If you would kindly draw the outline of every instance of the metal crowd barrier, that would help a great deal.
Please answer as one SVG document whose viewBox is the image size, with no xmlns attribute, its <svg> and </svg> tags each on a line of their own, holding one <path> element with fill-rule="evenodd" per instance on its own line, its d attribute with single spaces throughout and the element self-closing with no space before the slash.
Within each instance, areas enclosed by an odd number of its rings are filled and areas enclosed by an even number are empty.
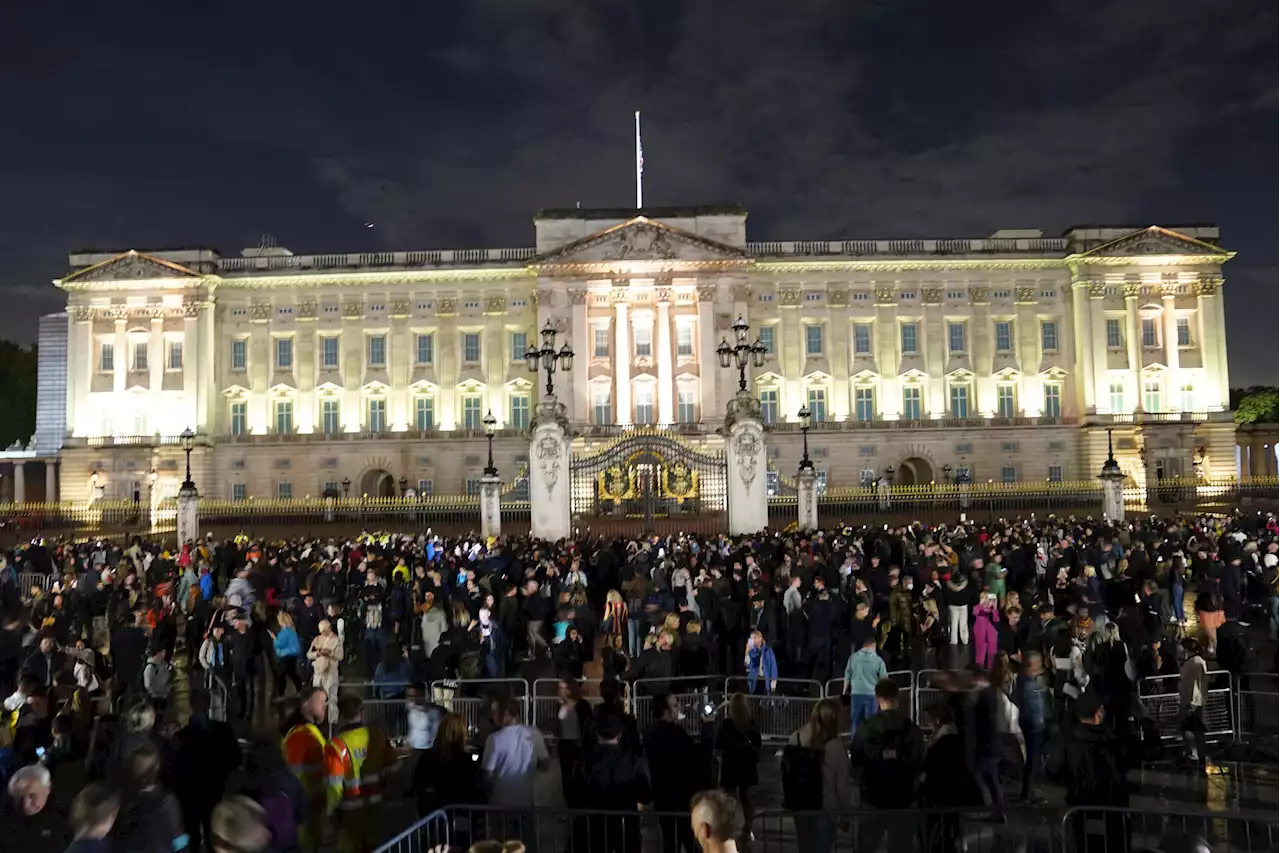
<svg viewBox="0 0 1280 853">
<path fill-rule="evenodd" d="M 1274 673 L 1244 673 L 1237 677 L 1234 684 L 1236 705 L 1235 722 L 1235 734 L 1236 742 L 1248 747 L 1251 752 L 1260 751 L 1273 762 L 1280 753 L 1280 676 Z"/>
<path fill-rule="evenodd" d="M 54 581 L 58 579 L 58 575 L 35 572 L 22 572 L 17 574 L 17 587 L 20 594 L 25 597 L 33 587 L 37 587 L 42 591 L 47 591 L 51 588 Z"/>
<path fill-rule="evenodd" d="M 749 828 L 754 838 L 750 849 L 755 853 L 806 853 L 813 851 L 848 853 L 912 853 L 917 850 L 932 853 L 1018 851 L 1022 853 L 1057 853 L 1052 820 L 1047 813 L 1003 824 L 992 824 L 989 810 L 932 809 L 920 808 L 893 810 L 868 808 L 845 812 L 786 812 L 774 810 L 762 811 L 754 817 Z"/>
<path fill-rule="evenodd" d="M 1217 812 L 1187 808 L 1171 811 L 1138 810 L 1114 807 L 1069 807 L 1062 816 L 1059 833 L 1062 853 L 1129 853 L 1133 851 L 1162 851 L 1169 850 L 1222 853 L 1275 851 L 1280 840 L 1276 813 L 1251 812 L 1234 810 Z"/>
<path fill-rule="evenodd" d="M 546 740 L 553 741 L 559 738 L 559 710 L 560 706 L 559 691 L 560 679 L 539 679 L 534 681 L 530 700 L 531 716 L 531 724 L 541 732 Z M 585 679 L 578 682 L 583 698 L 595 708 L 602 700 L 599 694 L 600 679 Z"/>
<path fill-rule="evenodd" d="M 445 810 L 438 810 L 415 823 L 410 828 L 378 848 L 379 853 L 427 853 L 441 846 L 450 847 L 451 818 Z"/>
<path fill-rule="evenodd" d="M 750 692 L 750 681 L 745 677 L 733 677 L 726 680 L 726 695 L 740 692 L 746 695 L 750 704 L 762 738 L 767 741 L 785 741 L 809 720 L 815 707 L 825 698 L 823 685 L 819 681 L 804 679 L 777 679 L 776 686 L 768 696 Z M 761 689 L 757 681 L 757 692 Z"/>
<path fill-rule="evenodd" d="M 918 721 L 919 716 L 914 699 L 915 695 L 915 673 L 909 669 L 887 672 L 887 677 L 895 682 L 899 688 L 899 710 L 905 712 L 914 721 Z M 845 708 L 849 707 L 848 694 L 844 694 L 844 678 L 828 679 L 824 687 L 824 694 L 826 698 L 838 699 Z"/>
<path fill-rule="evenodd" d="M 527 725 L 531 723 L 530 707 L 531 691 L 527 679 L 478 679 L 433 681 L 430 686 L 431 700 L 450 712 L 462 715 L 466 722 L 469 735 L 479 742 L 479 735 L 490 727 L 489 710 L 490 703 L 500 699 L 518 699 L 521 710 L 521 722 Z"/>
<path fill-rule="evenodd" d="M 713 676 L 692 677 L 674 677 L 667 679 L 638 679 L 632 683 L 631 700 L 631 712 L 635 718 L 641 731 L 646 731 L 656 722 L 659 715 L 653 704 L 653 698 L 658 693 L 665 692 L 674 697 L 684 717 L 679 723 L 691 734 L 699 734 L 706 705 L 710 704 L 718 710 L 726 694 L 726 678 Z"/>
<path fill-rule="evenodd" d="M 913 691 L 914 709 L 914 719 L 923 731 L 927 733 L 931 732 L 924 709 L 945 698 L 944 692 L 938 685 L 939 676 L 944 675 L 946 671 L 940 670 L 921 670 L 916 673 Z"/>
<path fill-rule="evenodd" d="M 1164 740 L 1180 742 L 1182 738 L 1180 680 L 1180 675 L 1165 675 L 1141 679 L 1138 683 L 1139 698 L 1146 716 L 1154 720 Z M 1227 672 L 1218 670 L 1208 672 L 1209 685 L 1202 713 L 1206 738 L 1232 737 L 1234 731 L 1231 675 Z"/>
</svg>

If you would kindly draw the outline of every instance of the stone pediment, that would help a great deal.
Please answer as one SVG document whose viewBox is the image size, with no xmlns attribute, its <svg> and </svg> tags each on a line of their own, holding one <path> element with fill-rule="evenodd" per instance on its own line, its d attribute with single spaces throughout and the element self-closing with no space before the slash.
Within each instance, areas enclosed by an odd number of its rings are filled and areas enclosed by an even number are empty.
<svg viewBox="0 0 1280 853">
<path fill-rule="evenodd" d="M 1229 258 L 1232 253 L 1213 245 L 1160 226 L 1151 226 L 1146 229 L 1115 240 L 1082 254 L 1082 258 L 1121 258 L 1158 255 L 1203 255 L 1207 260 Z"/>
<path fill-rule="evenodd" d="M 651 262 L 662 263 L 749 260 L 746 251 L 640 216 L 632 219 L 549 252 L 534 260 L 533 265 L 588 265 L 624 262 Z"/>
<path fill-rule="evenodd" d="M 133 280 L 176 279 L 190 278 L 197 279 L 204 278 L 201 274 L 178 264 L 136 251 L 131 250 L 66 276 L 62 282 L 124 281 Z"/>
</svg>

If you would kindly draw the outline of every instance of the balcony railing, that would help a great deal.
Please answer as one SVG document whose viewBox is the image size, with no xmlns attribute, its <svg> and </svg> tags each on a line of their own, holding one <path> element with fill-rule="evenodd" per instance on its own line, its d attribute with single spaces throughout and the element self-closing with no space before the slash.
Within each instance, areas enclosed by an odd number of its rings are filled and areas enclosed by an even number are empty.
<svg viewBox="0 0 1280 853">
<path fill-rule="evenodd" d="M 984 239 L 917 239 L 893 240 L 794 241 L 777 241 L 747 242 L 746 247 L 748 253 L 756 257 L 885 256 L 947 256 L 977 254 L 1016 254 L 1061 255 L 1066 251 L 1066 240 L 1062 238 L 988 238 Z"/>
<path fill-rule="evenodd" d="M 536 250 L 531 247 L 494 249 L 438 250 L 279 256 L 244 258 L 223 258 L 218 260 L 218 270 L 225 274 L 282 273 L 327 270 L 388 270 L 480 265 L 485 264 L 510 264 L 527 261 L 535 256 Z"/>
<path fill-rule="evenodd" d="M 1233 413 L 1229 411 L 1211 412 L 1139 412 L 1107 414 L 1103 413 L 1086 415 L 1086 424 L 1121 424 L 1225 422 L 1233 420 Z"/>
<path fill-rule="evenodd" d="M 811 432 L 848 432 L 882 430 L 898 430 L 939 429 L 1038 426 L 1063 426 L 1079 424 L 1079 420 L 1076 416 L 1046 417 L 1021 416 L 1005 418 L 992 417 L 950 418 L 915 420 L 904 419 L 886 420 L 870 420 L 848 419 L 841 421 L 821 421 L 811 423 Z M 799 422 L 776 422 L 765 426 L 766 431 L 776 433 L 800 432 Z"/>
</svg>

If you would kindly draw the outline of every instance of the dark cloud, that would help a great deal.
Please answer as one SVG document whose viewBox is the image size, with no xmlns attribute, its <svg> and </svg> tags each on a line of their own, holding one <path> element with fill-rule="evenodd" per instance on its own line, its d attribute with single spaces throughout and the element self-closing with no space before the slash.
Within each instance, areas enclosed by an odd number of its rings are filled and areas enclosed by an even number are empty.
<svg viewBox="0 0 1280 853">
<path fill-rule="evenodd" d="M 38 62 L 48 85 L 18 92 L 9 116 L 44 132 L 2 140 L 22 213 L 0 212 L 0 243 L 14 284 L 59 273 L 65 249 L 84 239 L 115 246 L 214 243 L 229 251 L 268 230 L 297 251 L 529 244 L 531 214 L 541 206 L 623 206 L 633 197 L 631 111 L 645 111 L 646 198 L 656 204 L 738 202 L 748 206 L 755 239 L 984 235 L 1000 227 L 1040 227 L 1052 234 L 1076 223 L 1216 221 L 1240 257 L 1227 268 L 1233 375 L 1238 382 L 1275 381 L 1275 355 L 1257 359 L 1259 340 L 1273 340 L 1276 305 L 1276 13 L 1274 3 L 1242 2 L 1225 11 L 1200 0 L 959 4 L 904 0 L 880 3 L 638 0 L 472 0 L 464 4 L 379 5 L 299 16 L 293 3 L 266 2 L 205 19 L 183 10 L 153 17 L 132 40 L 101 37 L 114 17 L 98 10 L 68 23 L 45 10 L 20 30 L 58 39 L 56 63 L 32 37 L 1 61 L 0 71 L 30 74 Z"/>
</svg>

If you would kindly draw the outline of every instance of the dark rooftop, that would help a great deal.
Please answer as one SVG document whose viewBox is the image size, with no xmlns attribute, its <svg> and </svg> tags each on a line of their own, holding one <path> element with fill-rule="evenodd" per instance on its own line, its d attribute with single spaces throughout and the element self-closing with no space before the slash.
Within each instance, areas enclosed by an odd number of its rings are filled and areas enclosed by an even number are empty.
<svg viewBox="0 0 1280 853">
<path fill-rule="evenodd" d="M 534 215 L 534 220 L 576 219 L 589 220 L 614 219 L 626 220 L 638 216 L 643 216 L 653 219 L 699 217 L 703 216 L 732 215 L 747 216 L 747 210 L 739 205 L 702 205 L 698 206 L 685 206 L 633 208 L 557 208 L 540 210 Z"/>
</svg>

